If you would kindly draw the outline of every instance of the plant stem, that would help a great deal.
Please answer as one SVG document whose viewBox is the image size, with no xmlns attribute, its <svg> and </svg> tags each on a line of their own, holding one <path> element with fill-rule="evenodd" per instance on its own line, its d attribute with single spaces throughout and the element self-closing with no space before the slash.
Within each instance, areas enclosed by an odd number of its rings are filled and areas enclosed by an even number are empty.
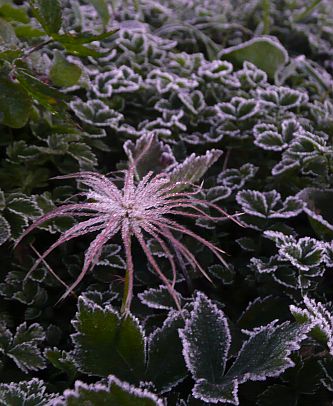
<svg viewBox="0 0 333 406">
<path fill-rule="evenodd" d="M 304 19 L 309 16 L 315 7 L 319 5 L 322 0 L 314 0 L 304 11 L 299 14 L 295 16 L 294 21 L 294 22 L 298 22 Z"/>
<path fill-rule="evenodd" d="M 25 58 L 34 52 L 35 52 L 47 45 L 53 41 L 53 39 L 51 38 L 39 44 L 25 52 L 23 58 Z"/>
<path fill-rule="evenodd" d="M 129 291 L 130 273 L 127 266 L 126 271 L 124 285 L 124 289 L 121 307 L 121 315 L 125 317 L 126 317 L 127 314 L 129 309 L 127 309 Z"/>
<path fill-rule="evenodd" d="M 267 35 L 270 31 L 270 0 L 262 0 L 262 5 L 263 19 L 263 23 L 264 27 L 263 30 L 263 34 Z"/>
</svg>

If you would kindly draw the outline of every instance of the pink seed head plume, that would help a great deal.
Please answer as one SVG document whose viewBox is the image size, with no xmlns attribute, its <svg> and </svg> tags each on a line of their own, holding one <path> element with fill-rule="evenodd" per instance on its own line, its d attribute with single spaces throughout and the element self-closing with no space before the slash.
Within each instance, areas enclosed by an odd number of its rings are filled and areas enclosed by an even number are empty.
<svg viewBox="0 0 333 406">
<path fill-rule="evenodd" d="M 210 242 L 181 224 L 177 219 L 183 217 L 195 219 L 207 219 L 216 221 L 230 218 L 238 223 L 235 218 L 226 214 L 221 208 L 210 202 L 195 197 L 198 193 L 198 187 L 193 192 L 193 185 L 187 182 L 176 182 L 172 183 L 166 174 L 154 175 L 151 171 L 137 182 L 135 167 L 137 162 L 147 150 L 143 150 L 141 154 L 130 164 L 128 169 L 124 171 L 123 187 L 119 188 L 111 179 L 99 173 L 85 171 L 57 177 L 57 179 L 66 179 L 73 178 L 81 182 L 88 187 L 88 191 L 80 194 L 86 198 L 81 202 L 64 204 L 40 217 L 23 233 L 16 243 L 16 245 L 29 233 L 44 222 L 58 217 L 69 216 L 83 219 L 63 233 L 35 262 L 28 275 L 36 269 L 55 248 L 68 241 L 80 236 L 95 232 L 97 235 L 86 250 L 83 267 L 75 282 L 67 289 L 60 300 L 64 299 L 74 290 L 84 277 L 97 263 L 103 248 L 116 234 L 120 233 L 125 254 L 127 267 L 126 276 L 126 292 L 123 308 L 125 315 L 129 312 L 133 291 L 133 279 L 134 269 L 132 251 L 132 240 L 136 238 L 144 253 L 148 262 L 164 284 L 180 309 L 180 303 L 174 289 L 176 278 L 176 263 L 172 252 L 177 253 L 177 257 L 183 259 L 209 279 L 204 270 L 189 249 L 175 237 L 174 231 L 191 237 L 207 247 L 220 261 L 224 263 L 222 256 L 223 251 Z M 164 275 L 147 242 L 146 237 L 152 238 L 159 244 L 169 262 L 174 277 L 171 281 Z M 214 218 L 206 213 L 202 208 L 212 208 L 219 214 Z M 192 191 L 178 191 L 180 186 L 192 186 Z"/>
</svg>

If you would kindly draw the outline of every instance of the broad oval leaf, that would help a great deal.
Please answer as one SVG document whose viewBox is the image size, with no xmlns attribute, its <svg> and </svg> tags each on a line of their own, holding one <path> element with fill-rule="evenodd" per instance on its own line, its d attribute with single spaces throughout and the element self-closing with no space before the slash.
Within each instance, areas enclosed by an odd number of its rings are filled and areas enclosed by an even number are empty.
<svg viewBox="0 0 333 406">
<path fill-rule="evenodd" d="M 106 377 L 110 374 L 115 374 L 122 379 L 128 380 L 131 382 L 139 382 L 144 373 L 145 349 L 145 339 L 143 331 L 138 321 L 131 315 L 123 318 L 110 306 L 106 306 L 104 309 L 87 298 L 79 297 L 79 310 L 73 323 L 77 333 L 73 334 L 72 338 L 74 345 L 74 350 L 72 354 L 73 359 L 80 371 L 96 376 Z"/>
<path fill-rule="evenodd" d="M 272 37 L 266 37 L 258 37 L 230 48 L 224 49 L 219 55 L 221 59 L 230 61 L 235 65 L 241 67 L 243 62 L 247 61 L 252 63 L 267 73 L 270 78 L 273 78 L 278 69 L 287 63 L 289 58 L 286 50 L 278 40 Z"/>
</svg>

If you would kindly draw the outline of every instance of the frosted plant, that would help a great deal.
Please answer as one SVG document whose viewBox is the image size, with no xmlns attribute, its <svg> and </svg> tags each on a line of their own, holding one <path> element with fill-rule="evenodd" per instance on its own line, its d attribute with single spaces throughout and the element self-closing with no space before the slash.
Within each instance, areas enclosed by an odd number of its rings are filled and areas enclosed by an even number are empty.
<svg viewBox="0 0 333 406">
<path fill-rule="evenodd" d="M 196 219 L 220 220 L 230 218 L 237 222 L 235 218 L 226 214 L 222 209 L 213 203 L 195 197 L 200 188 L 193 189 L 193 185 L 187 181 L 174 181 L 166 174 L 161 173 L 154 176 L 152 171 L 136 182 L 136 164 L 150 146 L 146 147 L 124 172 L 123 189 L 118 188 L 110 178 L 95 172 L 81 172 L 57 177 L 56 179 L 68 179 L 73 178 L 81 182 L 89 188 L 87 192 L 79 193 L 86 199 L 82 202 L 65 204 L 47 213 L 36 220 L 22 235 L 17 241 L 16 245 L 31 231 L 48 220 L 63 216 L 86 217 L 62 234 L 37 260 L 30 270 L 28 275 L 36 269 L 53 250 L 62 244 L 77 237 L 93 232 L 99 232 L 86 251 L 83 268 L 75 281 L 62 296 L 60 300 L 66 298 L 79 284 L 87 272 L 91 270 L 97 262 L 103 248 L 118 232 L 121 236 L 127 264 L 124 297 L 122 311 L 127 314 L 130 307 L 133 291 L 133 278 L 134 268 L 132 250 L 132 242 L 133 236 L 137 239 L 150 265 L 163 282 L 180 309 L 180 302 L 174 290 L 176 279 L 176 264 L 172 253 L 172 249 L 178 258 L 190 264 L 194 269 L 198 270 L 209 279 L 206 273 L 191 252 L 172 232 L 178 232 L 193 238 L 211 250 L 220 261 L 225 263 L 221 255 L 224 251 L 194 232 L 179 223 L 172 217 L 177 216 Z M 146 236 L 154 239 L 159 244 L 171 266 L 173 277 L 172 282 L 164 275 L 154 257 L 146 240 Z M 203 208 L 211 208 L 219 214 L 214 217 L 205 212 Z M 192 191 L 174 191 L 185 186 L 192 186 Z"/>
</svg>

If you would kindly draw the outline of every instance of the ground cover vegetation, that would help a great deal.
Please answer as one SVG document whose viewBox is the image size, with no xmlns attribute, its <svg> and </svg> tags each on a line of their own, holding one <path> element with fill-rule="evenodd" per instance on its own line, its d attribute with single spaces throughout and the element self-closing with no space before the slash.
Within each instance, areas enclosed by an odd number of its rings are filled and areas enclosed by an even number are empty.
<svg viewBox="0 0 333 406">
<path fill-rule="evenodd" d="M 125 0 L 0 0 L 0 258 L 0 405 L 58 405 L 171 406 L 226 405 L 291 406 L 330 405 L 333 397 L 333 220 L 332 209 L 333 187 L 333 12 L 331 0 Z"/>
</svg>

